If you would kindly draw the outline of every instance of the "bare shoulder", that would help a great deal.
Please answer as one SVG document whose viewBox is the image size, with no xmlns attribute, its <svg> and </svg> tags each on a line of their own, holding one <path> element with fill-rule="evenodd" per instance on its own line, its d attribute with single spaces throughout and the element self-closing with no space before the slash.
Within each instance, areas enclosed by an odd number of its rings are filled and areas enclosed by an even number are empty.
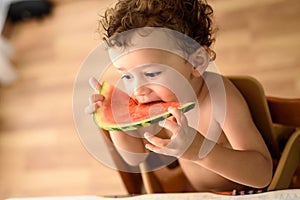
<svg viewBox="0 0 300 200">
<path fill-rule="evenodd" d="M 206 72 L 203 77 L 204 80 L 208 90 L 209 96 L 211 100 L 212 105 L 213 103 L 214 112 L 219 120 L 222 120 L 219 118 L 224 118 L 224 114 L 227 117 L 225 118 L 232 117 L 234 116 L 229 113 L 236 112 L 240 112 L 246 115 L 250 114 L 249 113 L 248 107 L 246 102 L 243 96 L 242 95 L 232 82 L 225 76 L 216 73 L 210 72 Z"/>
<path fill-rule="evenodd" d="M 210 93 L 215 92 L 221 93 L 222 95 L 226 95 L 227 98 L 236 98 L 240 100 L 242 100 L 244 99 L 240 92 L 239 91 L 231 81 L 225 76 L 212 72 L 206 72 L 203 78 L 207 86 Z"/>
<path fill-rule="evenodd" d="M 254 123 L 247 103 L 243 96 L 231 81 L 227 77 L 212 73 L 207 75 L 214 80 L 220 79 L 224 84 L 220 86 L 218 82 L 214 82 L 211 84 L 214 90 L 220 92 L 224 91 L 225 95 L 225 99 L 220 97 L 217 99 L 216 110 L 221 110 L 224 115 L 217 115 L 219 121 L 225 134 L 233 148 L 242 150 L 251 149 L 255 149 L 266 154 L 267 151 L 261 136 Z M 221 112 L 219 111 L 213 111 L 216 112 Z M 224 119 L 224 121 L 221 120 Z M 244 139 L 247 138 L 247 140 Z"/>
<path fill-rule="evenodd" d="M 228 112 L 236 110 L 234 111 L 236 112 L 240 112 L 240 114 L 247 115 L 249 118 L 250 116 L 250 111 L 248 107 L 247 103 L 245 99 L 241 93 L 238 89 L 228 78 L 223 76 L 223 80 L 225 88 L 226 94 L 226 98 L 227 102 L 226 102 L 228 110 Z"/>
</svg>

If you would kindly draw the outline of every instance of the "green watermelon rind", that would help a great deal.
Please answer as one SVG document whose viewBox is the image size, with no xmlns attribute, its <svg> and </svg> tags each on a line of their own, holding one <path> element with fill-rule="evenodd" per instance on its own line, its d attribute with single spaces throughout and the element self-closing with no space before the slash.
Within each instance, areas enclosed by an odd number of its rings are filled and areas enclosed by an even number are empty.
<svg viewBox="0 0 300 200">
<path fill-rule="evenodd" d="M 152 124 L 156 123 L 165 119 L 171 116 L 172 115 L 170 112 L 166 112 L 159 115 L 143 120 L 126 124 L 109 124 L 105 123 L 105 124 L 98 120 L 95 113 L 93 116 L 94 121 L 99 128 L 102 128 L 109 131 L 128 131 L 135 130 L 140 128 L 149 126 Z M 195 107 L 195 102 L 189 102 L 179 107 L 179 110 L 184 113 L 189 111 Z"/>
</svg>

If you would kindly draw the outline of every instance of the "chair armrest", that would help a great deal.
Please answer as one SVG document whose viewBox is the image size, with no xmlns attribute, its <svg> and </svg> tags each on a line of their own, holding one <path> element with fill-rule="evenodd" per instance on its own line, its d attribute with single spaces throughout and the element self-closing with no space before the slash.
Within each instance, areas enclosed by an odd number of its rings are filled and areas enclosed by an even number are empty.
<svg viewBox="0 0 300 200">
<path fill-rule="evenodd" d="M 300 162 L 300 130 L 298 129 L 292 134 L 287 143 L 283 151 L 279 161 L 271 183 L 268 188 L 268 190 L 274 190 L 285 189 L 289 188 L 290 185 L 292 181 L 292 178 Z"/>
<path fill-rule="evenodd" d="M 271 115 L 272 120 L 275 124 L 276 123 L 289 126 L 300 127 L 300 98 L 294 98 L 290 99 L 286 98 L 270 97 L 267 97 L 267 101 Z"/>
</svg>

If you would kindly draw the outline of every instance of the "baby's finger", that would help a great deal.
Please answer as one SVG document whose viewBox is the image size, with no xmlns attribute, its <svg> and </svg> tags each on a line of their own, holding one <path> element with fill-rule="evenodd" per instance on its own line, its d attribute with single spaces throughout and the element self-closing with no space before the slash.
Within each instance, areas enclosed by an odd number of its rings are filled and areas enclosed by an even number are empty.
<svg viewBox="0 0 300 200">
<path fill-rule="evenodd" d="M 182 117 L 183 113 L 178 109 L 173 107 L 169 107 L 168 110 L 175 118 L 178 124 L 181 125 L 182 123 L 182 119 L 183 115 Z"/>
<path fill-rule="evenodd" d="M 92 104 L 99 101 L 102 101 L 106 98 L 102 95 L 98 94 L 94 94 L 90 96 L 89 99 L 89 103 Z"/>
<path fill-rule="evenodd" d="M 91 114 L 95 112 L 101 105 L 100 106 L 101 102 L 97 102 L 92 104 L 91 104 L 85 108 L 85 113 L 87 114 Z"/>
<path fill-rule="evenodd" d="M 98 80 L 94 77 L 92 77 L 89 79 L 89 83 L 92 88 L 96 91 L 98 92 L 100 90 L 101 86 L 101 85 Z"/>
<path fill-rule="evenodd" d="M 160 148 L 154 145 L 153 146 L 150 142 L 150 144 L 146 144 L 145 147 L 147 149 L 154 152 L 159 153 L 160 149 Z"/>
<path fill-rule="evenodd" d="M 145 133 L 144 136 L 147 141 L 151 144 L 157 147 L 162 148 L 166 146 L 167 146 L 170 141 L 167 139 L 162 139 L 158 137 L 154 136 L 149 133 Z"/>
<path fill-rule="evenodd" d="M 170 119 L 166 119 L 164 120 L 159 122 L 159 126 L 160 126 L 166 129 L 172 133 L 172 134 L 176 134 L 178 131 L 178 130 L 180 127 L 176 122 Z"/>
<path fill-rule="evenodd" d="M 86 114 L 91 114 L 96 110 L 90 105 L 86 107 L 84 111 L 85 111 Z"/>
</svg>

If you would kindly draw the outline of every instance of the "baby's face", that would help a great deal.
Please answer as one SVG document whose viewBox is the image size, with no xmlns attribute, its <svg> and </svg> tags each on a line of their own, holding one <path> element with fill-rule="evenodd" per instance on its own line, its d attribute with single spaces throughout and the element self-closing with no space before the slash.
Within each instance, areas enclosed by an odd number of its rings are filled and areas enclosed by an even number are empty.
<svg viewBox="0 0 300 200">
<path fill-rule="evenodd" d="M 121 80 L 124 84 L 127 92 L 131 97 L 135 99 L 140 103 L 147 103 L 157 101 L 162 101 L 166 102 L 175 101 L 179 101 L 178 97 L 186 95 L 182 89 L 184 84 L 188 84 L 191 77 L 192 65 L 181 57 L 175 54 L 163 50 L 155 49 L 142 49 L 140 50 L 132 51 L 120 57 L 113 62 L 113 64 L 121 75 Z"/>
</svg>

